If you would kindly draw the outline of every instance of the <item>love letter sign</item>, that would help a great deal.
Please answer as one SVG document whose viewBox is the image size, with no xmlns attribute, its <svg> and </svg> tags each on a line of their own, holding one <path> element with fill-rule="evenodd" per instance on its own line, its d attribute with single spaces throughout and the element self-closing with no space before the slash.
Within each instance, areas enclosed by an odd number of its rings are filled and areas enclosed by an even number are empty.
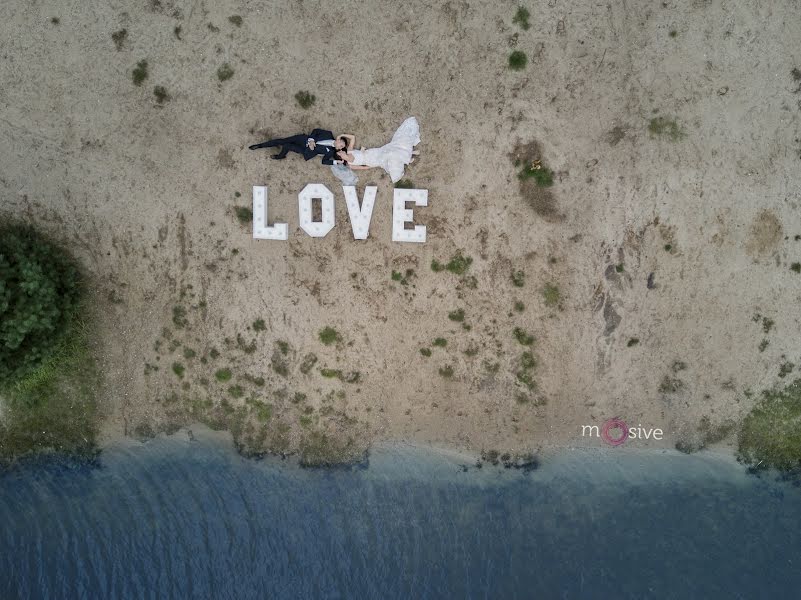
<svg viewBox="0 0 801 600">
<path fill-rule="evenodd" d="M 307 184 L 298 195 L 299 226 L 311 237 L 324 237 L 335 225 L 334 195 L 324 184 Z M 426 242 L 426 226 L 416 225 L 411 229 L 406 229 L 405 224 L 413 222 L 413 210 L 407 207 L 407 203 L 412 203 L 417 206 L 428 206 L 428 190 L 397 189 L 393 189 L 393 212 L 392 241 L 400 242 L 421 243 Z M 367 239 L 377 192 L 377 186 L 367 186 L 360 206 L 355 186 L 342 186 L 353 233 L 355 239 Z M 253 186 L 253 237 L 257 239 L 288 240 L 288 223 L 275 223 L 268 226 L 268 191 L 266 186 Z M 315 198 L 321 202 L 321 220 L 313 220 L 312 202 Z"/>
</svg>

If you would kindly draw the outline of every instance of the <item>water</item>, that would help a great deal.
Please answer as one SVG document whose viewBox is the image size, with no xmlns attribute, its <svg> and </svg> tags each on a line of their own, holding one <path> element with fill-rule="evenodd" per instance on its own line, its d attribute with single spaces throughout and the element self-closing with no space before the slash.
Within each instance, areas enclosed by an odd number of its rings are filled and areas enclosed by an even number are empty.
<svg viewBox="0 0 801 600">
<path fill-rule="evenodd" d="M 491 468 L 462 470 L 460 457 L 398 445 L 373 452 L 368 468 L 350 471 L 302 470 L 286 462 L 245 460 L 224 444 L 178 437 L 110 448 L 102 454 L 99 468 L 69 468 L 50 464 L 28 465 L 0 477 L 0 598 L 780 598 L 797 597 L 801 584 L 801 489 L 746 475 L 734 462 L 711 456 L 686 457 L 672 453 L 566 451 L 550 458 L 534 473 Z"/>
</svg>

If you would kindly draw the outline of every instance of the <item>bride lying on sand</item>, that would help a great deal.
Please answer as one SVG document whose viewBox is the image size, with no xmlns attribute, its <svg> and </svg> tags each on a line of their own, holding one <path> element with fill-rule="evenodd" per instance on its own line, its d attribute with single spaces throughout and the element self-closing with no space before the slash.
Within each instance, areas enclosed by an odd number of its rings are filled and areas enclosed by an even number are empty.
<svg viewBox="0 0 801 600">
<path fill-rule="evenodd" d="M 347 148 L 337 154 L 342 163 L 333 167 L 334 174 L 348 184 L 346 179 L 352 180 L 356 179 L 351 170 L 360 170 L 378 167 L 383 168 L 390 176 L 394 184 L 403 177 L 405 166 L 414 161 L 413 156 L 420 153 L 413 148 L 420 142 L 418 122 L 415 117 L 410 117 L 403 122 L 394 134 L 391 141 L 383 147 L 357 150 L 353 147 L 355 139 L 350 135 Z"/>
</svg>

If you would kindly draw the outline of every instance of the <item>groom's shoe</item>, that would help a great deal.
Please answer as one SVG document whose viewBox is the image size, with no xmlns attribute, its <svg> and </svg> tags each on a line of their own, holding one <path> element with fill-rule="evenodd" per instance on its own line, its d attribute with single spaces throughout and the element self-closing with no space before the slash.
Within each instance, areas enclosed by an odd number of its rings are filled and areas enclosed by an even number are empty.
<svg viewBox="0 0 801 600">
<path fill-rule="evenodd" d="M 270 158 L 274 160 L 278 160 L 285 159 L 286 157 L 286 153 L 279 153 L 279 154 L 271 156 Z"/>
</svg>

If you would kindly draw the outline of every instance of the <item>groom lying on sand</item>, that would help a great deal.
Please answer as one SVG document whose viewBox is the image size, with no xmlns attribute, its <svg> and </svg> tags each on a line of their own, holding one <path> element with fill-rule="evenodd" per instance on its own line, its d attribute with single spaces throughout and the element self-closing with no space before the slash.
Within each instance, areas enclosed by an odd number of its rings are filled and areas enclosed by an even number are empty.
<svg viewBox="0 0 801 600">
<path fill-rule="evenodd" d="M 280 152 L 270 158 L 278 160 L 286 158 L 287 152 L 295 152 L 303 155 L 307 161 L 318 155 L 322 155 L 322 164 L 327 165 L 340 164 L 342 160 L 337 160 L 337 152 L 348 148 L 348 138 L 353 136 L 341 135 L 336 137 L 330 130 L 314 129 L 310 135 L 300 134 L 284 138 L 277 138 L 249 146 L 249 150 L 271 147 L 281 147 Z"/>
</svg>

